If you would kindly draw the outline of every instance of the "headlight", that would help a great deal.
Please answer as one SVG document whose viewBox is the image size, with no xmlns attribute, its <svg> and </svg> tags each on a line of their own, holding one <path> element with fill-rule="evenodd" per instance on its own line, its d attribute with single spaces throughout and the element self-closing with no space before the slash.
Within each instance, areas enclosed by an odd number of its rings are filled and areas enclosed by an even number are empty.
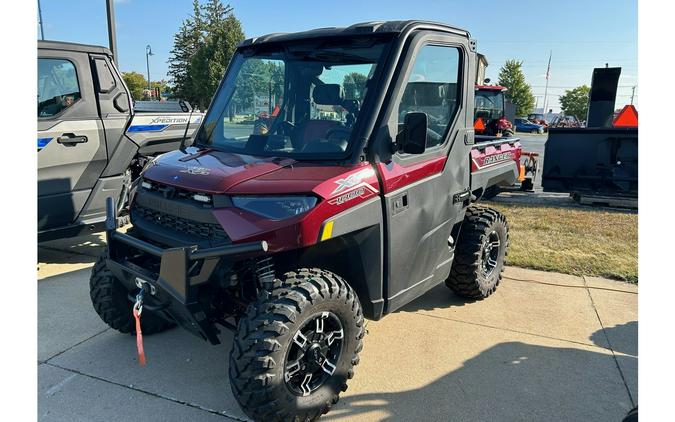
<svg viewBox="0 0 675 422">
<path fill-rule="evenodd" d="M 281 220 L 301 214 L 310 210 L 316 205 L 317 199 L 314 197 L 288 196 L 281 197 L 259 196 L 240 196 L 231 198 L 234 206 L 274 220 Z"/>
</svg>

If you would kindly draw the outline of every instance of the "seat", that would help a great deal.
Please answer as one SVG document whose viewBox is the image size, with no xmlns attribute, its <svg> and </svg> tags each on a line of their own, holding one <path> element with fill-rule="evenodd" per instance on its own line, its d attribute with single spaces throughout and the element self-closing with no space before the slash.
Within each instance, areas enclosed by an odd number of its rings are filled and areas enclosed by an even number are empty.
<svg viewBox="0 0 675 422">
<path fill-rule="evenodd" d="M 326 136 L 329 130 L 338 126 L 340 122 L 332 120 L 311 119 L 305 122 L 302 128 L 301 136 L 299 137 L 302 149 L 309 143 L 318 140 L 326 139 Z M 333 105 L 331 106 L 341 105 L 344 101 L 344 94 L 341 85 L 337 84 L 321 84 L 314 87 L 312 94 L 312 98 L 315 103 L 321 105 Z"/>
</svg>

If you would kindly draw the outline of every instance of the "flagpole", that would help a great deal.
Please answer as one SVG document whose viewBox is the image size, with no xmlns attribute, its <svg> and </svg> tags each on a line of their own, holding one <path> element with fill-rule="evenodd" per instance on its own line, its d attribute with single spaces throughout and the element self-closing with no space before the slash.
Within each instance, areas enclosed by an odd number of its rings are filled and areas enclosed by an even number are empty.
<svg viewBox="0 0 675 422">
<path fill-rule="evenodd" d="M 546 75 L 546 81 L 544 97 L 543 102 L 543 110 L 542 114 L 546 116 L 547 110 L 547 93 L 549 81 L 550 73 L 550 68 L 552 53 L 552 49 L 550 52 L 547 70 Z"/>
</svg>

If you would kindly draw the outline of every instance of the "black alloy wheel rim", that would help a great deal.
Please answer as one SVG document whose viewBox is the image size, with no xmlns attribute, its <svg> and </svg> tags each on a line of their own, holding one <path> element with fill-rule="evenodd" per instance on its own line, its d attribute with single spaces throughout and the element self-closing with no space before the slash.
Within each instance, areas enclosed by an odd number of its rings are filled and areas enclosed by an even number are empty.
<svg viewBox="0 0 675 422">
<path fill-rule="evenodd" d="M 501 244 L 498 233 L 494 229 L 486 238 L 483 247 L 481 263 L 482 272 L 485 277 L 489 277 L 493 272 L 497 265 Z"/>
<path fill-rule="evenodd" d="M 292 342 L 287 354 L 284 369 L 284 380 L 289 389 L 298 396 L 308 396 L 322 386 L 335 372 L 343 346 L 344 332 L 342 325 L 338 317 L 331 312 L 322 312 L 313 316 L 303 324 L 293 337 Z"/>
</svg>

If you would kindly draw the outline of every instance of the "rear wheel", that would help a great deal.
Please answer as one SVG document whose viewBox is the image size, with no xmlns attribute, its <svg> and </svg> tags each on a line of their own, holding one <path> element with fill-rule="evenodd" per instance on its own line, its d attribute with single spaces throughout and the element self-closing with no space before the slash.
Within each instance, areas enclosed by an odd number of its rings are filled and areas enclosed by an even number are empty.
<svg viewBox="0 0 675 422">
<path fill-rule="evenodd" d="M 364 321 L 360 304 L 356 295 L 349 285 L 337 275 L 318 269 L 303 269 L 287 274 L 275 283 L 276 287 L 248 307 L 247 313 L 240 320 L 230 356 L 230 381 L 235 398 L 248 416 L 257 421 L 302 421 L 313 420 L 329 410 L 338 400 L 340 392 L 347 390 L 347 380 L 353 377 L 353 366 L 358 364 L 364 333 Z"/>
<path fill-rule="evenodd" d="M 135 322 L 132 312 L 133 305 L 128 299 L 129 292 L 114 276 L 107 267 L 105 257 L 101 256 L 97 261 L 92 270 L 90 281 L 90 296 L 94 309 L 102 320 L 112 328 L 123 333 L 135 333 Z M 147 335 L 164 331 L 175 325 L 149 311 L 143 311 L 141 321 L 141 331 Z"/>
<path fill-rule="evenodd" d="M 446 285 L 458 295 L 474 299 L 486 298 L 493 293 L 501 280 L 501 274 L 503 270 L 508 247 L 508 226 L 505 217 L 496 210 L 482 206 L 472 206 L 467 211 L 457 242 L 454 261 Z"/>
<path fill-rule="evenodd" d="M 532 129 L 531 132 L 531 134 L 539 134 L 539 130 L 537 129 Z"/>
</svg>

